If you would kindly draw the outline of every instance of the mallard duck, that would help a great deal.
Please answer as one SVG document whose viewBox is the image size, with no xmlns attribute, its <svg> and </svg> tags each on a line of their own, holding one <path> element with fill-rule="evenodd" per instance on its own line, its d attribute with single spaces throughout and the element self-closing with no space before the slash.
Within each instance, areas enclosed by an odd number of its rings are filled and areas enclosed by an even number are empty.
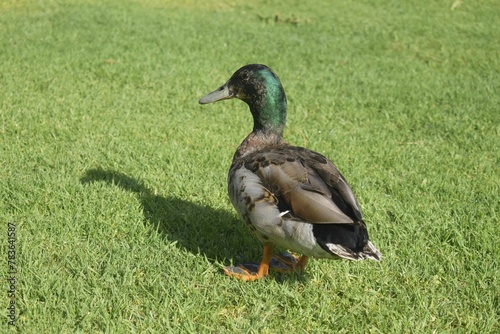
<svg viewBox="0 0 500 334">
<path fill-rule="evenodd" d="M 254 121 L 253 130 L 243 141 L 235 152 L 228 176 L 228 193 L 233 206 L 264 246 L 263 258 L 259 265 L 242 265 L 224 268 L 225 274 L 247 281 L 251 281 L 266 277 L 271 266 L 292 271 L 303 271 L 309 257 L 321 258 L 359 260 L 370 259 L 379 261 L 382 255 L 369 240 L 367 229 L 359 205 L 353 192 L 334 164 L 324 156 L 308 149 L 289 145 L 283 138 L 283 131 L 286 123 L 287 103 L 285 92 L 278 77 L 269 67 L 259 64 L 250 64 L 238 69 L 224 85 L 200 99 L 200 105 L 233 98 L 237 98 L 248 104 Z M 272 256 L 275 245 L 303 255 L 299 258 L 288 253 L 280 256 Z"/>
</svg>

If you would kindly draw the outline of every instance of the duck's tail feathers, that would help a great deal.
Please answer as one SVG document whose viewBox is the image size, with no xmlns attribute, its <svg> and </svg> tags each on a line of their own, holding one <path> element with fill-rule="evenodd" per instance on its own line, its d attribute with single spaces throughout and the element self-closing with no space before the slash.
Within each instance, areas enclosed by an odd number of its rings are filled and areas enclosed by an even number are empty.
<svg viewBox="0 0 500 334">
<path fill-rule="evenodd" d="M 352 260 L 362 260 L 369 259 L 377 261 L 381 261 L 382 255 L 369 240 L 365 246 L 364 246 L 362 251 L 356 252 L 342 245 L 336 244 L 327 244 L 325 245 L 331 253 L 341 258 Z"/>
<path fill-rule="evenodd" d="M 320 246 L 327 251 L 332 253 L 338 257 L 353 260 L 358 260 L 371 259 L 379 262 L 381 258 L 381 254 L 369 240 L 369 237 L 364 222 L 360 221 L 353 225 L 339 224 L 313 224 L 313 233 Z"/>
<path fill-rule="evenodd" d="M 369 241 L 368 242 L 364 247 L 362 253 L 364 254 L 365 258 L 371 259 L 376 261 L 380 261 L 382 257 L 382 255 L 380 251 Z"/>
</svg>

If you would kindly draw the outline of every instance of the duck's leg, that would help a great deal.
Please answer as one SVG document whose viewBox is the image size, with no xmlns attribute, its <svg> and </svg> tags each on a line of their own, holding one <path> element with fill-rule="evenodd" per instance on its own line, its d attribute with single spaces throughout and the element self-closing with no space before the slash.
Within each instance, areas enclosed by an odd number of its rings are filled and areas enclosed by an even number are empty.
<svg viewBox="0 0 500 334">
<path fill-rule="evenodd" d="M 292 254 L 286 252 L 272 257 L 270 264 L 272 269 L 283 273 L 295 272 L 299 271 L 303 272 L 308 261 L 308 257 L 303 254 L 300 258 Z"/>
<path fill-rule="evenodd" d="M 307 266 L 308 261 L 308 257 L 304 255 L 303 254 L 297 263 L 296 266 L 296 270 L 304 271 L 306 264 Z"/>
<path fill-rule="evenodd" d="M 256 272 L 250 270 L 244 265 L 239 265 L 235 267 L 225 267 L 224 270 L 225 274 L 232 277 L 246 281 L 254 281 L 258 279 L 264 278 L 268 276 L 270 263 L 273 252 L 273 246 L 266 246 L 265 244 L 263 258 Z"/>
</svg>

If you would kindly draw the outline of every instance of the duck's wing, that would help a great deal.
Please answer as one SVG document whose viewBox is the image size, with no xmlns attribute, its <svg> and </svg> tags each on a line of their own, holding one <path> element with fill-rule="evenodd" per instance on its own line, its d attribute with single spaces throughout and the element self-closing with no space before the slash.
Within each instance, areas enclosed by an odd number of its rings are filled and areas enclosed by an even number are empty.
<svg viewBox="0 0 500 334">
<path fill-rule="evenodd" d="M 278 200 L 278 206 L 281 212 L 291 211 L 291 215 L 316 224 L 351 224 L 362 219 L 362 215 L 355 197 L 349 186 L 334 164 L 322 155 L 304 148 L 290 146 L 286 145 L 256 152 L 247 157 L 245 163 L 245 168 L 257 175 L 262 181 L 262 185 L 269 189 Z"/>
</svg>

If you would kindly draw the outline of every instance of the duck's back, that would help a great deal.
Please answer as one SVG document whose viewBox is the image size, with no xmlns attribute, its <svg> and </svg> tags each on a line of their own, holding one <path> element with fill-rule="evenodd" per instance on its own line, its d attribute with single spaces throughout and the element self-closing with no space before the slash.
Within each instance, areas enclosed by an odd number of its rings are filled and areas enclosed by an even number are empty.
<svg viewBox="0 0 500 334">
<path fill-rule="evenodd" d="M 363 251 L 371 245 L 358 203 L 351 189 L 334 164 L 321 154 L 299 147 L 291 146 L 285 143 L 263 148 L 247 154 L 236 154 L 231 167 L 228 180 L 230 197 L 235 207 L 264 243 L 266 238 L 277 244 L 288 247 L 297 243 L 310 243 L 304 247 L 298 247 L 300 251 L 307 254 L 307 248 L 315 248 L 313 256 L 318 256 L 318 247 L 330 254 L 353 259 L 364 258 Z"/>
</svg>

